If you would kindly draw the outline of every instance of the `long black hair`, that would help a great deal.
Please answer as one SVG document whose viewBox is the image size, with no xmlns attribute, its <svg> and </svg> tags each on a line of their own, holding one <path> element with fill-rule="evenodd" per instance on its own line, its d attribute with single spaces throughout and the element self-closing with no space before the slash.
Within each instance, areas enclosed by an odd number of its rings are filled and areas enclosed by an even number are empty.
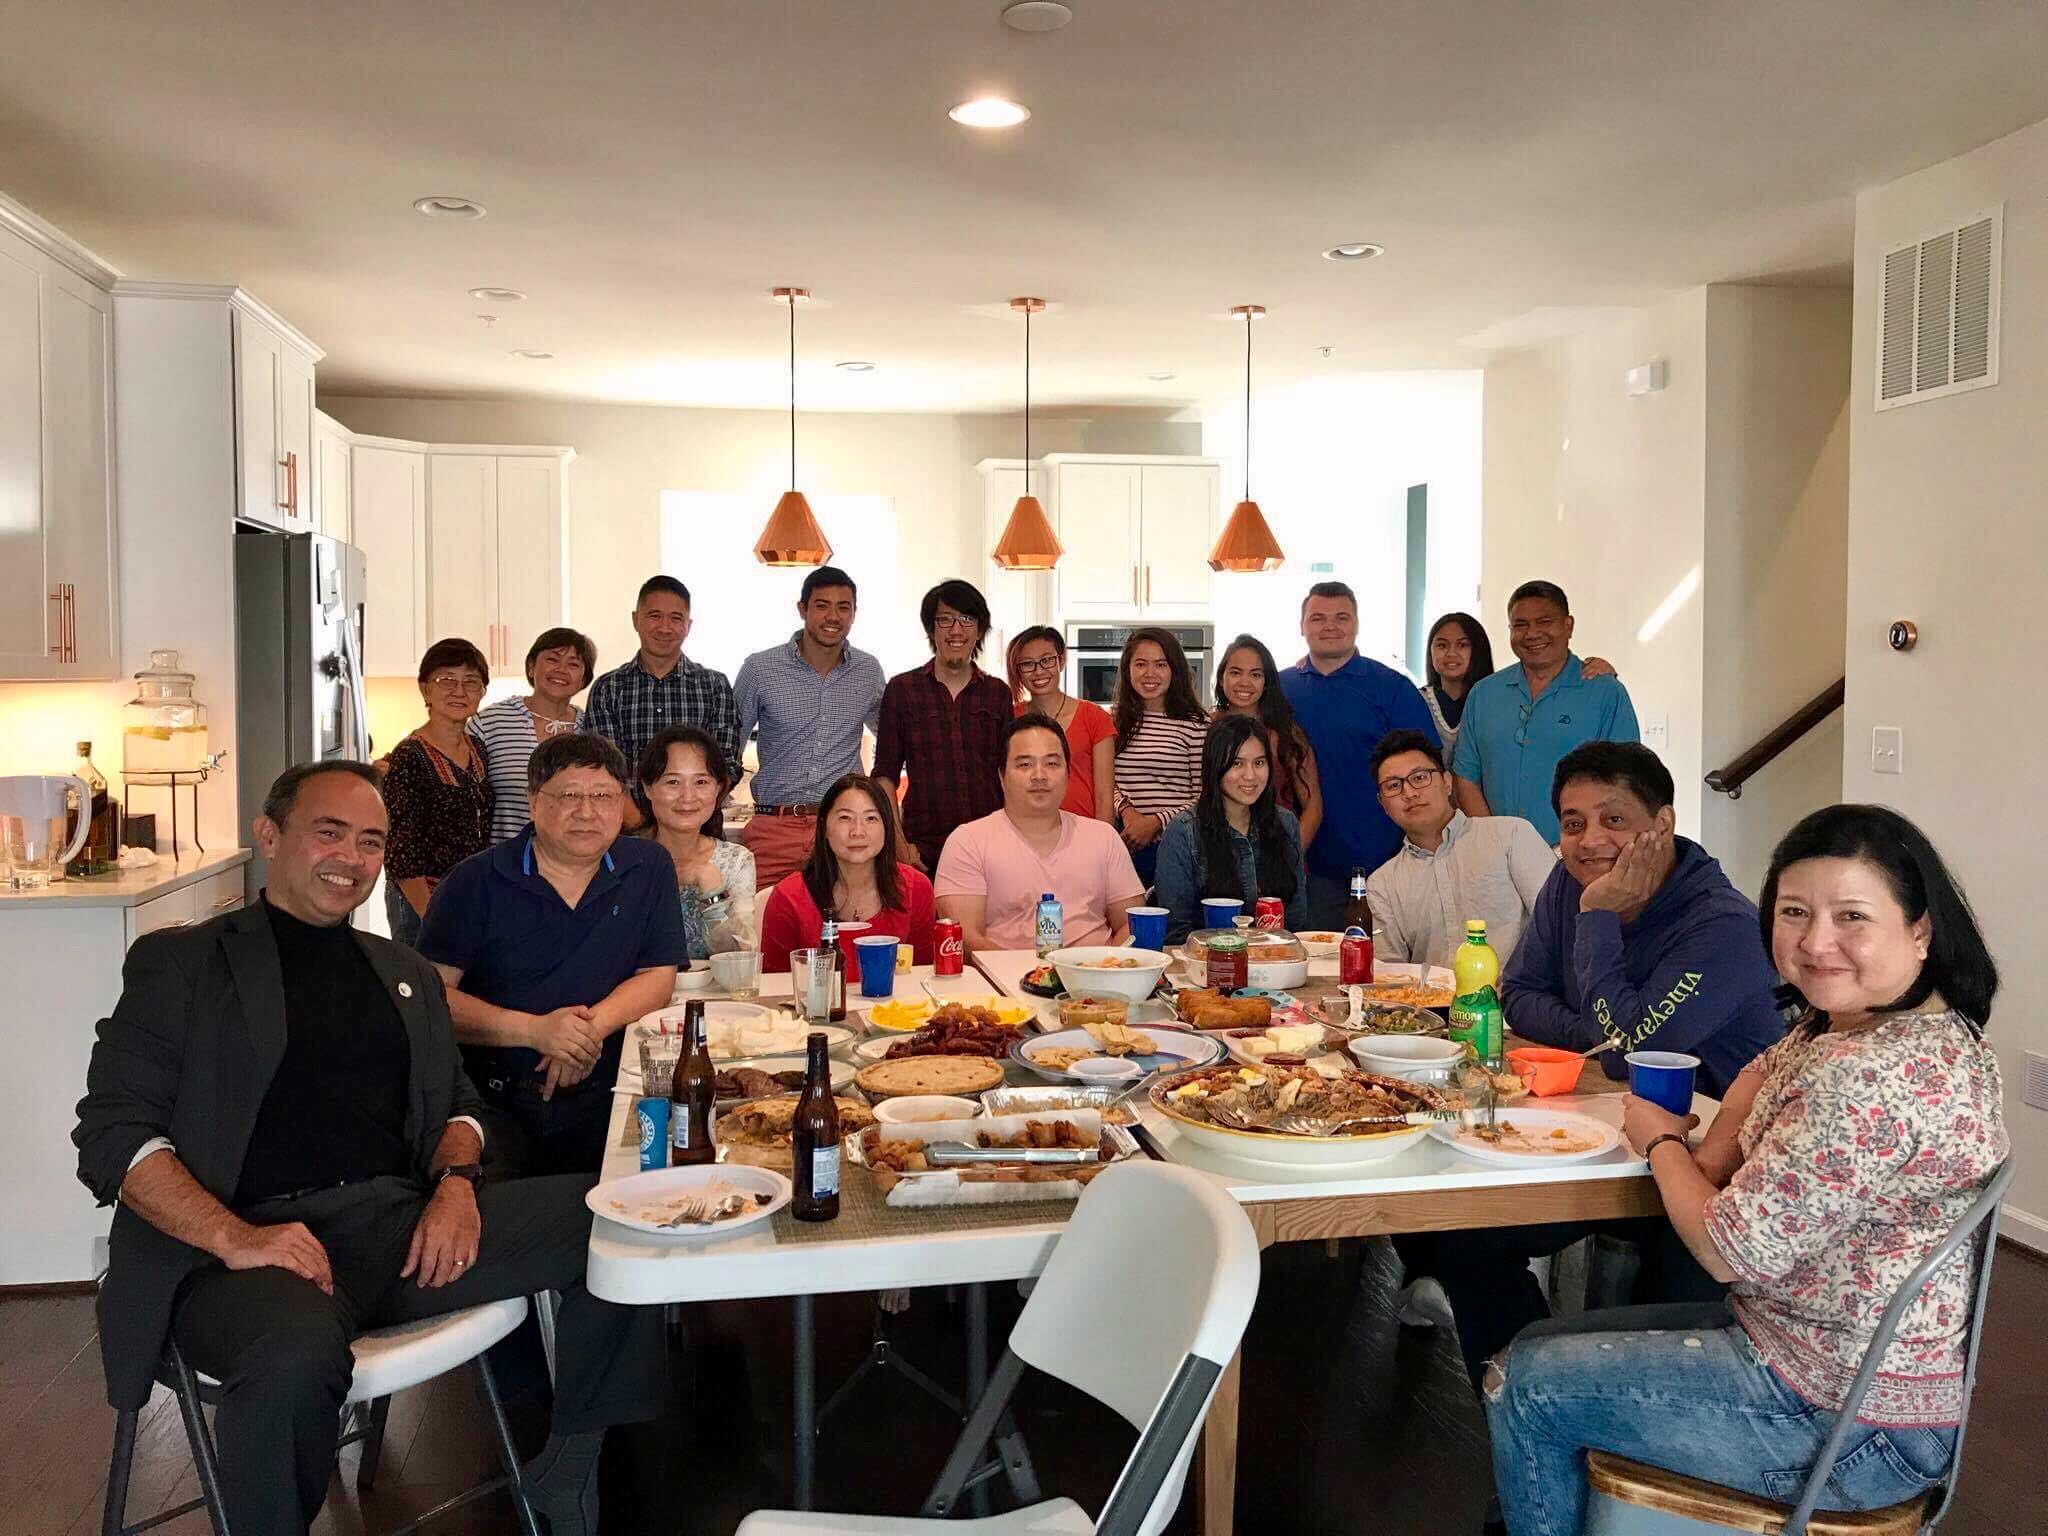
<svg viewBox="0 0 2048 1536">
<path fill-rule="evenodd" d="M 1162 702 L 1162 714 L 1171 719 L 1207 722 L 1209 716 L 1195 695 L 1189 663 L 1179 642 L 1167 629 L 1149 626 L 1130 631 L 1120 657 L 1114 697 L 1114 722 L 1118 741 L 1127 742 L 1134 738 L 1144 712 L 1141 700 L 1130 683 L 1130 667 L 1137 646 L 1150 642 L 1160 649 L 1170 669 L 1170 681 Z"/>
<path fill-rule="evenodd" d="M 1261 722 L 1245 715 L 1225 714 L 1210 727 L 1203 744 L 1200 794 L 1194 810 L 1194 833 L 1206 872 L 1206 895 L 1253 901 L 1257 896 L 1274 896 L 1286 901 L 1296 895 L 1295 856 L 1281 822 L 1271 777 L 1250 810 L 1250 834 L 1257 848 L 1258 891 L 1241 891 L 1238 865 L 1226 816 L 1223 781 L 1245 743 L 1255 741 L 1271 755 L 1271 737 Z"/>
<path fill-rule="evenodd" d="M 804 885 L 821 915 L 834 910 L 834 888 L 839 877 L 839 864 L 826 835 L 826 822 L 839 799 L 848 792 L 865 794 L 882 820 L 883 844 L 874 861 L 877 889 L 884 910 L 902 910 L 905 904 L 895 851 L 897 834 L 894 801 L 887 789 L 872 778 L 854 771 L 835 781 L 819 801 L 817 829 L 813 846 L 803 871 Z"/>
<path fill-rule="evenodd" d="M 1247 649 L 1254 651 L 1264 677 L 1262 692 L 1255 706 L 1256 716 L 1265 726 L 1272 745 L 1274 767 L 1292 791 L 1298 804 L 1304 801 L 1304 766 L 1309 751 L 1306 737 L 1278 680 L 1276 661 L 1268 646 L 1247 632 L 1238 636 L 1220 652 L 1216 668 L 1215 696 L 1219 719 L 1234 710 L 1224 691 L 1223 674 L 1234 652 Z"/>
<path fill-rule="evenodd" d="M 1767 952 L 1772 952 L 1777 894 L 1782 875 L 1791 865 L 1817 858 L 1856 859 L 1877 868 L 1910 923 L 1926 916 L 1930 920 L 1929 952 L 1913 985 L 1882 1011 L 1910 1011 L 1937 993 L 1980 1034 L 1989 1017 L 2000 977 L 1962 889 L 1926 835 L 1910 820 L 1885 806 L 1840 803 L 1809 814 L 1783 837 L 1774 851 L 1759 901 L 1761 935 Z M 1816 1009 L 1812 1017 L 1824 1029 L 1827 1017 Z"/>
<path fill-rule="evenodd" d="M 1489 636 L 1483 625 L 1476 617 L 1460 610 L 1443 614 L 1431 627 L 1424 648 L 1424 661 L 1427 684 L 1434 690 L 1442 690 L 1442 680 L 1433 659 L 1433 641 L 1446 626 L 1454 624 L 1462 629 L 1471 646 L 1471 661 L 1465 680 L 1465 692 L 1468 697 L 1472 687 L 1496 670 Z"/>
<path fill-rule="evenodd" d="M 678 724 L 667 727 L 651 739 L 640 755 L 634 794 L 645 823 L 646 835 L 653 838 L 658 832 L 646 786 L 666 774 L 670 748 L 677 746 L 692 747 L 701 753 L 708 773 L 720 782 L 719 803 L 701 829 L 703 835 L 719 841 L 724 837 L 723 811 L 726 799 L 737 780 L 716 737 L 694 725 Z M 553 737 L 534 754 L 557 741 L 570 739 L 568 735 Z"/>
</svg>

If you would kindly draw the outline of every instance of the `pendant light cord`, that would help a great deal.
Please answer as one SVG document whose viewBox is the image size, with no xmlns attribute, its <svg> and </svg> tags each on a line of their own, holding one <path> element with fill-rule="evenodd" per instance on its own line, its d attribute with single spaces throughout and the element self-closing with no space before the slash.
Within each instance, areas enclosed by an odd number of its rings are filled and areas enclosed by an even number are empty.
<svg viewBox="0 0 2048 1536">
<path fill-rule="evenodd" d="M 1031 402 L 1030 389 L 1031 367 L 1031 308 L 1027 305 L 1025 309 L 1025 367 L 1024 390 L 1024 471 L 1026 478 L 1026 493 L 1029 494 L 1030 476 L 1030 428 L 1031 424 L 1030 409 Z"/>
<path fill-rule="evenodd" d="M 793 291 L 787 299 L 789 314 L 789 368 L 790 432 L 790 487 L 793 491 L 797 485 L 796 468 L 796 408 L 794 318 L 797 300 Z"/>
<path fill-rule="evenodd" d="M 1245 363 L 1245 404 L 1243 477 L 1244 481 L 1244 501 L 1250 501 L 1249 488 L 1249 478 L 1251 419 L 1251 360 L 1253 315 L 1248 311 L 1245 316 L 1246 332 Z"/>
</svg>

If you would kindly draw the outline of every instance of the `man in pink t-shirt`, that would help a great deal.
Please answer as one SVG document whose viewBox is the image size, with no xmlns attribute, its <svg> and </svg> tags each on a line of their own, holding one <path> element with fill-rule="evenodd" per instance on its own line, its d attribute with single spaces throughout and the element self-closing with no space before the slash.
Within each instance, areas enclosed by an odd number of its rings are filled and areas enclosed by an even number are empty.
<svg viewBox="0 0 2048 1536">
<path fill-rule="evenodd" d="M 1058 724 L 1039 712 L 1028 712 L 1007 723 L 1002 738 L 1003 809 L 957 827 L 946 840 L 933 883 L 939 915 L 960 921 L 967 951 L 1033 949 L 1037 902 L 1048 891 L 1061 901 L 1067 945 L 1123 943 L 1129 939 L 1127 909 L 1143 900 L 1144 889 L 1122 840 L 1111 824 L 1062 811 L 1067 785 L 1067 741 Z"/>
</svg>

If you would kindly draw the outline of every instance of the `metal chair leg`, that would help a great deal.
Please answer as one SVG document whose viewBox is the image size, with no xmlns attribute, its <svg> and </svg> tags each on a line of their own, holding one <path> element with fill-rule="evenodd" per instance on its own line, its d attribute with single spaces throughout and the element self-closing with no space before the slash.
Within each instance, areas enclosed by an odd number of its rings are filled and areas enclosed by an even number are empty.
<svg viewBox="0 0 2048 1536">
<path fill-rule="evenodd" d="M 557 1378 L 556 1312 L 559 1299 L 553 1290 L 542 1290 L 531 1297 L 533 1312 L 541 1338 L 548 1373 L 551 1385 Z"/>
<path fill-rule="evenodd" d="M 121 1536 L 125 1528 L 125 1513 L 138 1421 L 137 1411 L 125 1410 L 118 1413 L 102 1522 L 102 1536 Z"/>
<path fill-rule="evenodd" d="M 521 1477 L 521 1464 L 494 1377 L 485 1354 L 477 1356 L 474 1362 L 482 1393 L 485 1398 L 522 1536 L 539 1536 L 536 1518 L 526 1494 Z"/>
<path fill-rule="evenodd" d="M 390 1401 L 389 1396 L 378 1398 L 364 1406 L 364 1416 L 359 1443 L 361 1447 L 356 1484 L 359 1490 L 374 1489 L 380 1461 Z"/>
<path fill-rule="evenodd" d="M 168 1350 L 177 1380 L 175 1391 L 193 1455 L 202 1496 L 216 1536 L 231 1536 L 219 1479 L 218 1462 L 210 1429 L 205 1420 L 196 1381 L 181 1353 L 173 1343 Z"/>
</svg>

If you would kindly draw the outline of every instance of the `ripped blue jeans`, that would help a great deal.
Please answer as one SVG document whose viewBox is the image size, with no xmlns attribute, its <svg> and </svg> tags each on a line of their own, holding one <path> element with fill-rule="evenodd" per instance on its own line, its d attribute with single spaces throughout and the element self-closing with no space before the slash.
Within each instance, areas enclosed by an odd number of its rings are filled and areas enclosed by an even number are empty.
<svg viewBox="0 0 2048 1536">
<path fill-rule="evenodd" d="M 1498 1495 L 1509 1536 L 1579 1536 L 1587 1509 L 1584 1452 L 1593 1448 L 1789 1504 L 1797 1502 L 1810 1469 L 1835 1423 L 1835 1415 L 1804 1400 L 1763 1363 L 1725 1302 L 1621 1308 L 1533 1325 L 1515 1339 L 1484 1391 Z M 1857 1426 L 1835 1466 L 1821 1508 L 1878 1509 L 1920 1494 L 1947 1472 L 1955 1441 L 1955 1427 Z"/>
</svg>

